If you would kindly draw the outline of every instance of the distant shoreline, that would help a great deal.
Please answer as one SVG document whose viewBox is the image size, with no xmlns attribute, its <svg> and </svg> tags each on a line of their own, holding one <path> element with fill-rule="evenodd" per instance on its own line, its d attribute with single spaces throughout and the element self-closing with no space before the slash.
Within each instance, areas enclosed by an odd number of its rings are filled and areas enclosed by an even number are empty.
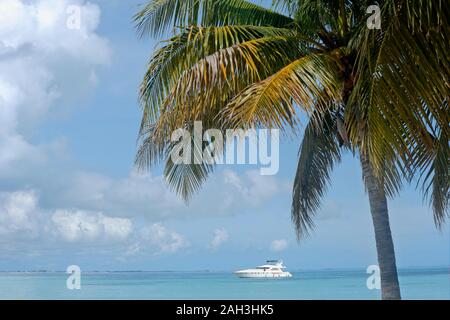
<svg viewBox="0 0 450 320">
<path fill-rule="evenodd" d="M 235 271 L 233 270 L 209 270 L 204 270 L 88 270 L 86 271 L 82 270 L 83 273 L 151 273 L 227 273 Z M 366 271 L 366 267 L 359 267 L 357 268 L 331 268 L 309 269 L 294 269 L 290 271 L 297 273 L 302 272 L 351 272 Z M 446 269 L 450 274 L 450 266 L 412 266 L 408 267 L 398 267 L 399 272 L 405 271 L 422 270 L 441 270 Z M 63 270 L 0 270 L 0 274 L 3 273 L 53 273 L 67 273 Z"/>
</svg>

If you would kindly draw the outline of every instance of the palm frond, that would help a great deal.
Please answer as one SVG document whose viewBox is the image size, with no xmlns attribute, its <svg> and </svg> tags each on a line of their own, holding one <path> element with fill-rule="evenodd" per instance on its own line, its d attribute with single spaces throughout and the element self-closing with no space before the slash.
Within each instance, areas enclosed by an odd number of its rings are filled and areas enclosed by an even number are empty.
<svg viewBox="0 0 450 320">
<path fill-rule="evenodd" d="M 273 75 L 261 81 L 250 86 L 236 96 L 229 104 L 224 113 L 224 119 L 234 127 L 247 127 L 257 125 L 261 126 L 282 128 L 286 125 L 293 127 L 297 124 L 295 104 L 304 110 L 311 113 L 317 100 L 325 89 L 327 94 L 338 101 L 341 93 L 340 84 L 337 78 L 337 64 L 327 53 L 319 53 L 306 55 L 294 61 Z"/>
<path fill-rule="evenodd" d="M 285 36 L 293 36 L 292 30 L 270 27 L 248 26 L 222 26 L 205 28 L 201 27 L 189 27 L 185 31 L 169 40 L 164 46 L 155 52 L 151 59 L 145 76 L 141 84 L 140 95 L 141 104 L 144 106 L 143 126 L 147 123 L 154 123 L 159 115 L 159 108 L 164 100 L 181 79 L 184 73 L 189 71 L 195 64 L 206 57 L 226 48 L 234 46 L 247 41 L 263 38 Z"/>
<path fill-rule="evenodd" d="M 434 212 L 434 219 L 437 226 L 442 227 L 447 219 L 450 218 L 449 206 L 450 194 L 450 162 L 449 137 L 443 132 L 441 132 L 439 139 L 436 140 L 436 150 L 430 166 L 426 169 L 427 173 L 423 175 L 423 192 L 426 199 L 428 197 Z"/>
<path fill-rule="evenodd" d="M 164 160 L 164 175 L 166 182 L 171 189 L 182 197 L 187 203 L 191 199 L 192 195 L 199 190 L 208 177 L 214 170 L 215 163 L 207 163 L 201 160 L 203 153 L 207 145 L 202 142 L 200 145 L 194 138 L 193 131 L 193 126 L 188 124 L 184 127 L 190 134 L 190 144 L 189 149 L 182 151 L 191 153 L 189 155 L 190 160 L 186 162 L 173 162 L 173 153 L 180 152 L 177 148 L 182 141 L 172 141 L 172 132 L 158 132 L 155 125 L 150 126 L 142 133 L 138 150 L 135 161 L 136 166 L 140 170 L 146 170 L 151 167 L 159 164 Z"/>
<path fill-rule="evenodd" d="M 202 161 L 195 161 L 196 157 L 198 160 L 203 153 L 204 149 L 203 145 L 198 145 L 192 138 L 191 158 L 193 162 L 187 163 L 174 163 L 170 155 L 173 150 L 174 144 L 172 143 L 168 149 L 168 154 L 164 172 L 165 179 L 170 188 L 179 195 L 187 202 L 191 199 L 192 195 L 196 193 L 201 187 L 211 173 L 213 172 L 214 166 L 213 164 L 208 164 Z"/>
<path fill-rule="evenodd" d="M 208 121 L 207 114 L 216 117 L 230 99 L 246 87 L 271 75 L 300 55 L 297 43 L 293 41 L 296 37 L 273 36 L 256 39 L 237 44 L 219 51 L 198 61 L 193 67 L 185 71 L 170 94 L 166 97 L 160 108 L 164 112 L 170 111 L 174 113 L 172 126 L 173 130 L 184 124 L 200 119 Z"/>
<path fill-rule="evenodd" d="M 192 25 L 197 26 L 201 25 L 205 27 L 213 26 L 236 25 L 252 25 L 282 27 L 286 27 L 294 21 L 291 18 L 245 0 L 151 0 L 134 18 L 139 35 L 151 34 L 153 36 L 158 36 L 172 28 L 185 28 Z"/>
<path fill-rule="evenodd" d="M 321 201 L 330 182 L 330 176 L 335 164 L 341 161 L 341 150 L 336 135 L 336 118 L 334 114 L 330 112 L 315 114 L 305 130 L 304 137 L 300 149 L 297 169 L 294 182 L 292 206 L 292 219 L 296 229 L 298 238 L 306 236 L 314 226 L 314 218 L 320 207 Z"/>
<path fill-rule="evenodd" d="M 160 162 L 168 157 L 167 149 L 170 144 L 170 136 L 168 135 L 161 139 L 161 136 L 156 135 L 156 125 L 148 125 L 142 129 L 139 138 L 138 145 L 138 149 L 135 158 L 135 165 L 140 171 L 144 171 L 156 165 L 160 164 Z"/>
</svg>

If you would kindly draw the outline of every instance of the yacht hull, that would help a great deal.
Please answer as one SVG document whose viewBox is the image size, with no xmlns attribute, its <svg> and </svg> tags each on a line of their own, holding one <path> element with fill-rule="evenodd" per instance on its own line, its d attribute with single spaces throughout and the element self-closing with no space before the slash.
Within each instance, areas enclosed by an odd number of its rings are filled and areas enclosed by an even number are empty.
<svg viewBox="0 0 450 320">
<path fill-rule="evenodd" d="M 237 272 L 234 274 L 240 278 L 288 278 L 292 277 L 292 274 L 288 272 L 276 273 L 271 273 L 267 272 L 261 273 L 253 273 L 241 272 Z"/>
<path fill-rule="evenodd" d="M 286 268 L 283 264 L 283 262 L 278 260 L 267 260 L 267 264 L 259 266 L 255 268 L 247 269 L 240 270 L 235 272 L 235 275 L 241 278 L 257 278 L 261 279 L 288 278 L 292 277 L 292 273 L 282 270 Z"/>
</svg>

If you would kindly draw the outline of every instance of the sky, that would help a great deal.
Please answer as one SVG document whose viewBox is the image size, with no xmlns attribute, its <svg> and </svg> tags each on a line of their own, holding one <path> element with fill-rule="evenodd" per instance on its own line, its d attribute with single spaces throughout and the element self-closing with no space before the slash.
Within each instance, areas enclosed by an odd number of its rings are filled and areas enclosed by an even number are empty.
<svg viewBox="0 0 450 320">
<path fill-rule="evenodd" d="M 358 160 L 348 153 L 332 174 L 332 182 L 316 220 L 316 228 L 309 238 L 297 242 L 290 215 L 291 192 L 300 138 L 283 139 L 280 154 L 280 172 L 273 176 L 260 176 L 257 166 L 225 166 L 218 169 L 188 206 L 167 187 L 162 176 L 162 168 L 154 168 L 144 174 L 138 174 L 133 167 L 140 116 L 138 88 L 151 54 L 161 39 L 138 38 L 131 19 L 143 0 L 0 0 L 0 270 L 64 270 L 70 265 L 79 265 L 82 270 L 230 270 L 257 265 L 268 259 L 283 259 L 290 270 L 341 268 L 365 268 L 376 263 L 375 243 L 368 202 L 364 189 Z M 431 209 L 423 202 L 421 194 L 412 187 L 406 187 L 397 198 L 389 201 L 391 224 L 399 267 L 420 266 L 449 266 L 450 238 L 448 223 L 440 232 L 434 225 Z M 80 29 L 69 28 L 67 23 L 74 5 L 81 9 Z"/>
</svg>

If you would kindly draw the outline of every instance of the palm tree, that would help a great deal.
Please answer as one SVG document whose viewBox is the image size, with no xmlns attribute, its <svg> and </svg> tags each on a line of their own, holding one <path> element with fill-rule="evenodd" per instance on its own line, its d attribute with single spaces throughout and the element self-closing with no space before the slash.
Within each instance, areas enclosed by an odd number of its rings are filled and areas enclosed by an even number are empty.
<svg viewBox="0 0 450 320">
<path fill-rule="evenodd" d="M 349 150 L 360 159 L 375 231 L 383 299 L 401 299 L 388 212 L 387 198 L 397 195 L 403 183 L 415 181 L 433 208 L 436 224 L 441 227 L 448 216 L 449 192 L 449 119 L 448 105 L 450 88 L 449 29 L 450 3 L 444 0 L 409 1 L 405 0 L 274 0 L 271 9 L 243 0 L 151 0 L 134 18 L 141 35 L 159 36 L 171 30 L 175 33 L 152 56 L 140 90 L 140 98 L 143 108 L 137 164 L 144 169 L 165 160 L 165 175 L 169 186 L 188 200 L 214 170 L 211 164 L 174 164 L 169 155 L 173 147 L 170 138 L 173 131 L 179 128 L 191 129 L 194 121 L 201 120 L 204 127 L 221 129 L 262 127 L 279 128 L 287 135 L 295 134 L 299 127 L 301 110 L 310 117 L 300 149 L 293 193 L 292 216 L 299 239 L 309 233 L 314 225 L 314 219 L 330 181 L 330 174 L 344 150 Z M 374 2 L 381 8 L 381 30 L 367 28 L 367 8 Z M 193 149 L 194 156 L 205 147 L 196 145 Z"/>
</svg>

